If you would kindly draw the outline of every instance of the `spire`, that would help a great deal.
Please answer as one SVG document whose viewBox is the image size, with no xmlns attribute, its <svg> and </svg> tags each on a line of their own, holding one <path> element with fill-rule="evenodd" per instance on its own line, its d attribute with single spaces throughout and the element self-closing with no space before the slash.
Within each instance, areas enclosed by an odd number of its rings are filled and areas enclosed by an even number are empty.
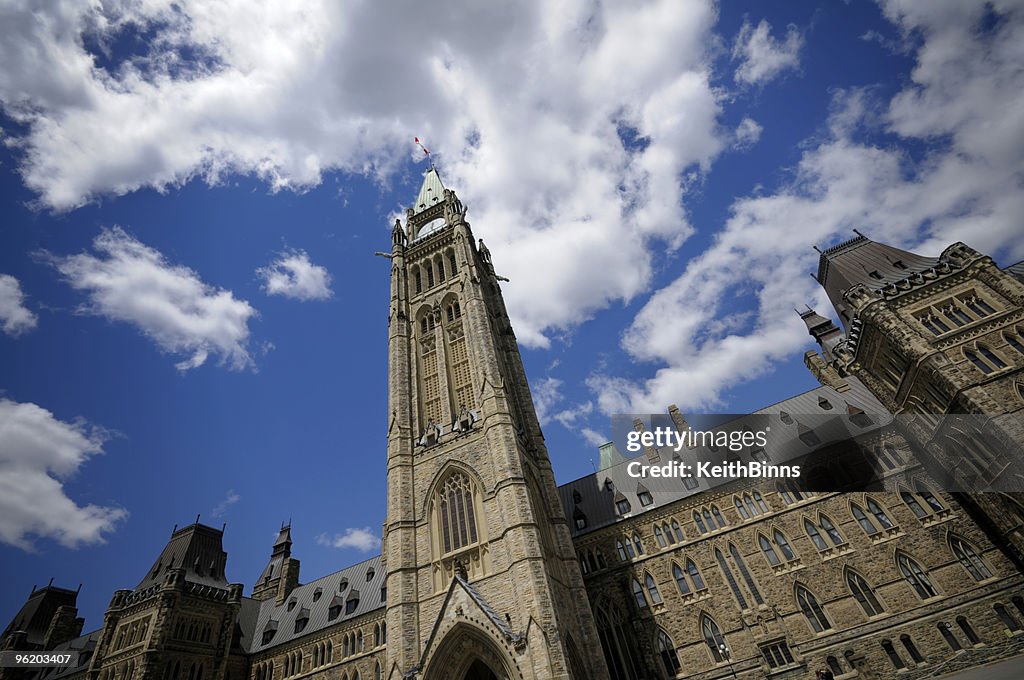
<svg viewBox="0 0 1024 680">
<path fill-rule="evenodd" d="M 412 209 L 414 215 L 422 212 L 434 205 L 443 202 L 445 188 L 435 167 L 432 164 L 425 174 L 418 196 Z"/>
</svg>

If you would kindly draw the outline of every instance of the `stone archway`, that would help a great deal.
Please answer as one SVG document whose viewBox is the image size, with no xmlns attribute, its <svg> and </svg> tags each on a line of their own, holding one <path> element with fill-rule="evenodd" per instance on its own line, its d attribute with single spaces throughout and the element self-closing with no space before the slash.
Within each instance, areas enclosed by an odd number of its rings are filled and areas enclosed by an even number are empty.
<svg viewBox="0 0 1024 680">
<path fill-rule="evenodd" d="M 424 680 L 519 680 L 519 674 L 512 672 L 509 661 L 499 646 L 493 642 L 483 630 L 463 623 L 455 626 L 445 635 L 428 662 L 423 675 Z"/>
</svg>

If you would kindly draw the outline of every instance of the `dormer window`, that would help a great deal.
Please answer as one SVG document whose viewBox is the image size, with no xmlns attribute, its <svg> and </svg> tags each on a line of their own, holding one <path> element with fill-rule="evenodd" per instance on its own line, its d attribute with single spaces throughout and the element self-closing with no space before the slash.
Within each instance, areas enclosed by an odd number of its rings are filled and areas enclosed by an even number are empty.
<svg viewBox="0 0 1024 680">
<path fill-rule="evenodd" d="M 352 614 L 357 609 L 359 602 L 359 592 L 353 589 L 346 600 L 345 605 L 345 614 Z"/>
<path fill-rule="evenodd" d="M 573 516 L 574 524 L 577 530 L 581 530 L 586 528 L 587 524 L 587 519 L 585 514 L 577 507 L 574 510 Z"/>
<path fill-rule="evenodd" d="M 297 634 L 301 633 L 307 625 L 309 620 L 309 610 L 304 608 L 300 612 L 298 617 L 296 618 L 294 626 L 294 633 Z"/>
<path fill-rule="evenodd" d="M 287 607 L 287 611 L 290 612 L 295 608 L 297 602 L 294 598 L 290 600 L 289 600 L 286 607 Z"/>
<path fill-rule="evenodd" d="M 572 495 L 573 501 L 576 505 L 580 504 L 582 500 L 582 496 L 578 490 L 573 490 Z"/>
<path fill-rule="evenodd" d="M 373 568 L 371 568 L 367 570 L 366 575 L 366 581 L 368 582 L 372 580 L 375 574 L 375 572 Z"/>
<path fill-rule="evenodd" d="M 818 397 L 818 405 L 820 409 L 826 410 L 830 410 L 834 407 L 829 400 L 823 397 Z"/>
<path fill-rule="evenodd" d="M 892 263 L 894 267 L 901 270 L 905 270 L 907 269 L 907 265 L 901 260 L 897 260 Z"/>
<path fill-rule="evenodd" d="M 654 502 L 653 497 L 649 490 L 642 485 L 638 485 L 638 499 L 642 507 L 646 507 L 652 505 Z"/>
<path fill-rule="evenodd" d="M 623 515 L 628 514 L 631 510 L 631 505 L 627 498 L 620 493 L 616 493 L 615 500 L 615 504 L 616 510 L 619 515 Z"/>
<path fill-rule="evenodd" d="M 321 588 L 317 588 L 314 592 L 312 598 L 313 602 L 315 602 L 319 600 L 322 595 L 322 591 L 323 592 Z"/>
<path fill-rule="evenodd" d="M 262 635 L 262 644 L 265 645 L 269 644 L 273 640 L 278 628 L 278 622 L 275 620 L 269 620 L 264 629 Z"/>
<path fill-rule="evenodd" d="M 779 414 L 780 420 L 785 424 L 790 425 L 794 423 L 793 419 L 786 411 L 781 411 Z"/>
<path fill-rule="evenodd" d="M 610 492 L 614 492 L 615 490 L 614 484 L 610 478 L 606 478 L 604 481 L 604 487 L 605 491 Z"/>
<path fill-rule="evenodd" d="M 332 621 L 338 618 L 341 614 L 344 604 L 343 600 L 339 596 L 335 596 L 328 610 L 328 618 Z"/>
<path fill-rule="evenodd" d="M 339 583 L 338 589 L 340 593 L 341 592 L 345 591 L 348 587 L 348 580 L 343 578 Z"/>
<path fill-rule="evenodd" d="M 873 270 L 867 273 L 873 279 L 878 280 L 882 280 L 883 278 L 881 274 L 876 270 Z"/>
</svg>

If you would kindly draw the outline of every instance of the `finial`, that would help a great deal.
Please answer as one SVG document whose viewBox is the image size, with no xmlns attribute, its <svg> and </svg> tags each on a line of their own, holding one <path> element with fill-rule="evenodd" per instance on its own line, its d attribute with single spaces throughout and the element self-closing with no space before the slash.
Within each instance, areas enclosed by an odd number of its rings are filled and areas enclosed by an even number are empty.
<svg viewBox="0 0 1024 680">
<path fill-rule="evenodd" d="M 853 231 L 855 233 L 859 236 L 866 238 L 867 238 L 863 233 L 858 230 L 859 229 L 854 228 Z"/>
<path fill-rule="evenodd" d="M 178 526 L 176 522 L 172 530 L 172 536 L 175 532 L 176 533 Z"/>
<path fill-rule="evenodd" d="M 80 592 L 83 584 L 80 582 L 76 591 L 76 594 Z"/>
<path fill-rule="evenodd" d="M 225 532 L 226 528 L 226 523 L 225 521 L 222 525 L 222 534 Z"/>
<path fill-rule="evenodd" d="M 819 247 L 815 244 L 811 247 L 820 254 L 822 254 L 822 252 Z"/>
<path fill-rule="evenodd" d="M 198 526 L 200 519 L 200 515 L 198 512 L 196 517 L 195 524 L 197 524 Z"/>
</svg>

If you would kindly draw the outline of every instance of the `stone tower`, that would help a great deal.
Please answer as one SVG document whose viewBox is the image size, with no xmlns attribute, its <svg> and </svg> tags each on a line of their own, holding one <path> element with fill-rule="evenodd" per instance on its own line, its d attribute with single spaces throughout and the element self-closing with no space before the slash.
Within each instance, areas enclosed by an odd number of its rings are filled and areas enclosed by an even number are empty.
<svg viewBox="0 0 1024 680">
<path fill-rule="evenodd" d="M 135 588 L 115 591 L 105 615 L 100 640 L 90 661 L 89 680 L 114 680 L 118 678 L 198 680 L 225 680 L 229 674 L 229 653 L 238 646 L 237 619 L 242 599 L 242 584 L 229 584 L 225 579 L 226 554 L 222 546 L 223 531 L 199 523 L 180 528 L 176 527 L 166 545 L 149 571 Z"/>
<path fill-rule="evenodd" d="M 383 541 L 387 573 L 388 678 L 516 679 L 566 678 L 599 680 L 607 677 L 591 612 L 518 349 L 487 247 L 475 242 L 461 202 L 430 167 L 404 225 L 397 219 L 392 234 L 389 340 L 388 507 Z"/>
<path fill-rule="evenodd" d="M 800 314 L 823 353 L 808 352 L 804 362 L 823 384 L 839 390 L 845 376 L 856 376 L 896 418 L 907 438 L 916 444 L 930 473 L 950 491 L 962 492 L 960 500 L 1010 558 L 1024 569 L 1024 504 L 1021 453 L 1024 446 L 1024 286 L 1017 272 L 1000 269 L 991 258 L 961 243 L 952 244 L 937 257 L 926 257 L 875 242 L 861 235 L 821 252 L 818 277 L 838 315 L 844 331 L 811 310 Z"/>
</svg>

